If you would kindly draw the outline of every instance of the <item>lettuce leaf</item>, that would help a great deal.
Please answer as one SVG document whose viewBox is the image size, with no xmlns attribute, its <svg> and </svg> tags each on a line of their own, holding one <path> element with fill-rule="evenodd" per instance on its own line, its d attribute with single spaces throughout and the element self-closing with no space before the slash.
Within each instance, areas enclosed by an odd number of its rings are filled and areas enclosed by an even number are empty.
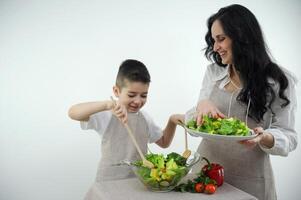
<svg viewBox="0 0 301 200">
<path fill-rule="evenodd" d="M 205 132 L 211 134 L 230 135 L 245 136 L 249 134 L 250 130 L 246 125 L 246 124 L 238 119 L 234 118 L 211 118 L 207 116 L 203 116 L 203 122 L 202 124 L 198 126 L 195 120 L 191 120 L 187 122 L 186 126 L 187 128 L 201 132 Z"/>
</svg>

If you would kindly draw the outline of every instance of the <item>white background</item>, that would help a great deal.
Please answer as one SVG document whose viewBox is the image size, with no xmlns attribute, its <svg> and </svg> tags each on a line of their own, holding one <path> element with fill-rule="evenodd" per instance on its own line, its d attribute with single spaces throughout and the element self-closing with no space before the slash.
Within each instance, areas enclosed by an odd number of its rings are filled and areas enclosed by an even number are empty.
<svg viewBox="0 0 301 200">
<path fill-rule="evenodd" d="M 294 72 L 300 80 L 300 50 L 301 4 L 298 0 L 276 1 L 231 1 L 171 0 L 161 1 L 157 0 L 115 1 L 67 1 L 1 0 L 0 5 L 0 156 L 0 200 L 73 200 L 82 199 L 94 179 L 99 158 L 100 140 L 96 132 L 80 130 L 79 123 L 71 120 L 67 117 L 68 108 L 73 104 L 81 102 L 108 99 L 112 93 L 112 89 L 119 64 L 126 58 L 134 58 L 143 61 L 149 69 L 152 78 L 148 102 L 144 109 L 148 111 L 159 125 L 164 126 L 171 113 L 183 113 L 196 103 L 198 92 L 205 68 L 208 63 L 201 50 L 205 47 L 204 36 L 207 30 L 206 23 L 207 18 L 221 7 L 234 3 L 240 3 L 246 6 L 257 16 L 265 35 L 266 41 L 275 60 L 281 65 Z M 272 156 L 272 160 L 279 200 L 300 198 L 300 147 L 286 157 Z M 150 148 L 155 152 L 184 151 L 184 133 L 179 127 L 171 147 L 163 150 L 152 144 Z M 201 139 L 189 137 L 190 149 L 195 150 Z M 296 129 L 300 132 L 300 112 L 297 112 Z M 300 97 L 300 84 L 296 91 Z"/>
</svg>

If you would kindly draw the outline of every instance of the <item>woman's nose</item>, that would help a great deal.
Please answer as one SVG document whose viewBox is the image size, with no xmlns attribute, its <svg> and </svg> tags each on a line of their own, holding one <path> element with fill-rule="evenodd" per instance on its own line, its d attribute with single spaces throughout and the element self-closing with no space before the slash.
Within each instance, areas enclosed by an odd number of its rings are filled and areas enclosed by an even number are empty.
<svg viewBox="0 0 301 200">
<path fill-rule="evenodd" d="M 217 42 L 214 42 L 213 48 L 213 52 L 214 50 L 216 53 L 219 48 L 220 47 Z"/>
</svg>

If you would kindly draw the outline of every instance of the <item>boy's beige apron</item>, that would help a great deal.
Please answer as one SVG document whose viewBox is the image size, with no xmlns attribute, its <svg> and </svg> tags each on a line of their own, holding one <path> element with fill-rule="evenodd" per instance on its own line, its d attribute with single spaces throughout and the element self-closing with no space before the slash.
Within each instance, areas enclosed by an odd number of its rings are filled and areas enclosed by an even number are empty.
<svg viewBox="0 0 301 200">
<path fill-rule="evenodd" d="M 203 139 L 197 150 L 201 155 L 206 157 L 213 162 L 219 163 L 224 167 L 225 173 L 225 181 L 230 184 L 256 197 L 260 200 L 276 200 L 276 195 L 272 168 L 271 165 L 269 155 L 260 149 L 258 145 L 251 149 L 237 142 L 221 141 Z M 227 114 L 229 109 L 230 102 L 231 100 L 231 117 L 236 117 L 243 121 L 245 121 L 247 106 L 241 104 L 235 100 L 239 91 L 232 93 L 219 89 L 217 85 L 216 85 L 211 93 L 210 98 L 220 110 L 222 113 Z M 250 118 L 248 118 L 248 127 L 253 128 L 259 126 L 263 126 L 263 124 L 258 124 Z M 198 172 L 200 169 L 200 165 L 195 165 L 193 172 Z M 202 166 L 206 163 L 202 162 Z"/>
<path fill-rule="evenodd" d="M 134 176 L 134 174 L 129 166 L 111 166 L 118 163 L 124 160 L 132 161 L 140 159 L 139 155 L 123 124 L 113 115 L 107 128 L 102 137 L 101 150 L 101 159 L 98 167 L 97 176 L 95 182 L 90 189 L 86 195 L 85 200 L 102 200 L 101 195 L 98 190 L 99 184 L 102 181 L 127 178 Z M 140 112 L 136 113 L 128 113 L 128 123 L 134 134 L 138 144 L 144 154 L 147 152 L 147 145 L 149 137 L 147 133 L 147 124 L 144 118 Z"/>
</svg>

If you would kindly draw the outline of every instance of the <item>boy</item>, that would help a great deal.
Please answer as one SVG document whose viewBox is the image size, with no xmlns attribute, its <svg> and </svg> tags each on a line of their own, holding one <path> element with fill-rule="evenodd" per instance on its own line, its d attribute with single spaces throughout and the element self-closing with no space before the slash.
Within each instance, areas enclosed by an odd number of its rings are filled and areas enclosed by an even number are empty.
<svg viewBox="0 0 301 200">
<path fill-rule="evenodd" d="M 71 107 L 69 111 L 70 118 L 80 121 L 82 129 L 94 129 L 102 136 L 101 155 L 101 160 L 98 169 L 96 181 L 119 179 L 128 177 L 134 175 L 129 166 L 113 166 L 123 160 L 127 160 L 132 161 L 140 158 L 138 153 L 125 128 L 123 123 L 127 123 L 132 130 L 139 146 L 145 155 L 147 152 L 147 143 L 155 143 L 163 148 L 167 148 L 170 144 L 173 138 L 178 121 L 184 121 L 184 115 L 175 114 L 170 116 L 166 128 L 162 131 L 152 120 L 148 114 L 140 110 L 146 103 L 150 80 L 150 75 L 145 65 L 139 61 L 135 60 L 126 60 L 120 65 L 115 84 L 113 88 L 113 93 L 118 99 L 115 104 L 113 101 L 109 100 L 77 104 Z"/>
</svg>

